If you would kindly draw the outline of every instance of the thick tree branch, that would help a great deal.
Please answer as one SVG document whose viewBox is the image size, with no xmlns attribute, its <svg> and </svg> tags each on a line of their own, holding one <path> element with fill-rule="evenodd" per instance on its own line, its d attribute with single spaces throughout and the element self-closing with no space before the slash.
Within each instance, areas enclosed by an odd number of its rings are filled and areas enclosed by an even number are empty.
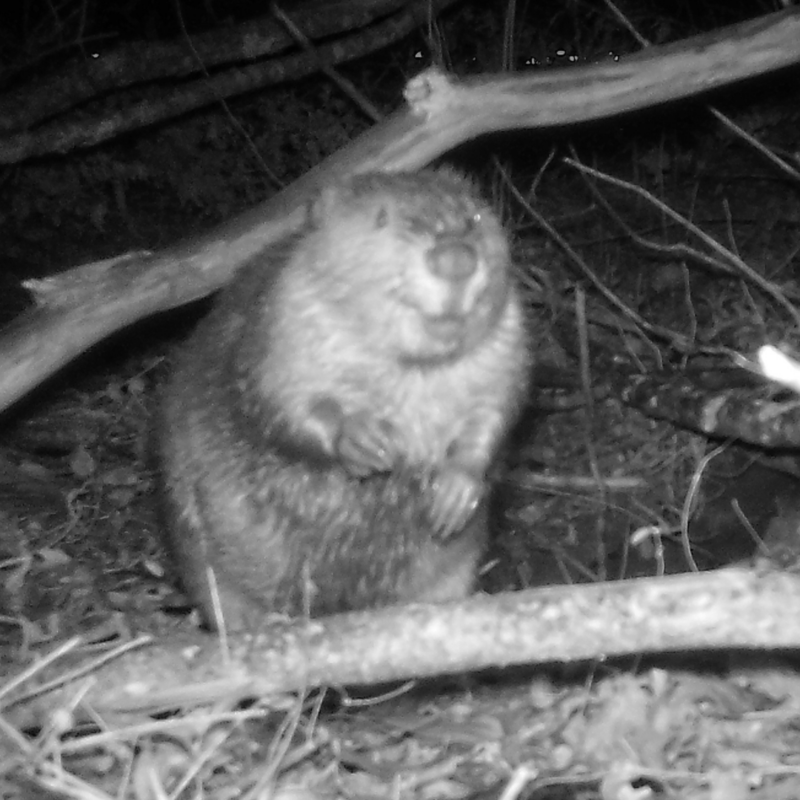
<svg viewBox="0 0 800 800">
<path fill-rule="evenodd" d="M 83 701 L 96 715 L 148 714 L 225 700 L 231 704 L 249 697 L 264 697 L 326 685 L 363 685 L 513 665 L 571 662 L 649 652 L 666 652 L 728 648 L 779 649 L 800 647 L 800 577 L 778 572 L 758 574 L 738 568 L 723 571 L 585 585 L 552 587 L 490 596 L 480 595 L 453 605 L 401 606 L 316 620 L 267 623 L 258 634 L 233 637 L 225 644 L 207 635 L 147 644 L 98 667 Z M 79 681 L 41 695 L 35 687 L 65 676 L 70 661 L 60 661 L 2 698 L 3 715 L 20 726 L 39 723 L 61 703 L 67 704 Z M 78 654 L 77 663 L 82 665 L 81 683 L 85 683 L 87 656 Z"/>
<path fill-rule="evenodd" d="M 282 52 L 295 44 L 283 27 L 273 18 L 237 27 L 229 31 L 156 44 L 131 43 L 51 77 L 37 85 L 26 85 L 0 99 L 0 146 L 0 163 L 14 163 L 28 158 L 95 145 L 124 133 L 174 118 L 231 97 L 317 73 L 320 63 L 333 64 L 348 62 L 397 41 L 457 0 L 424 0 L 413 3 L 383 0 L 353 8 L 339 19 L 326 5 L 318 8 L 312 16 L 296 11 L 292 16 L 309 39 L 356 30 L 351 34 L 318 46 L 314 59 L 305 50 L 259 62 L 263 57 Z M 158 87 L 157 99 L 142 93 L 147 87 L 153 95 L 153 82 L 196 76 L 168 90 Z M 99 101 L 88 114 L 83 104 L 102 98 L 115 89 L 113 107 Z M 80 114 L 67 113 L 80 109 Z"/>
<path fill-rule="evenodd" d="M 215 231 L 155 255 L 136 255 L 85 266 L 59 276 L 31 284 L 40 306 L 14 322 L 0 339 L 0 409 L 9 406 L 49 375 L 96 342 L 142 317 L 179 306 L 208 294 L 226 283 L 239 265 L 300 224 L 307 198 L 322 186 L 349 173 L 376 170 L 392 171 L 417 169 L 461 143 L 491 131 L 568 124 L 608 116 L 689 96 L 758 74 L 782 68 L 800 60 L 800 10 L 791 10 L 660 48 L 655 47 L 622 62 L 518 76 L 492 76 L 456 81 L 432 70 L 411 81 L 406 92 L 409 107 L 392 115 L 265 203 Z"/>
</svg>

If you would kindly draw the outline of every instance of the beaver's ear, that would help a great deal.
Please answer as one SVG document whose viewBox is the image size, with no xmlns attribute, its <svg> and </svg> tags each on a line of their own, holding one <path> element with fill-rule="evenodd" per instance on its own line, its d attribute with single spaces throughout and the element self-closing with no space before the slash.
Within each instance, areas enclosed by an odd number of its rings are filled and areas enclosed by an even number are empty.
<svg viewBox="0 0 800 800">
<path fill-rule="evenodd" d="M 308 201 L 307 210 L 307 220 L 315 227 L 319 227 L 323 221 L 327 220 L 336 215 L 353 193 L 347 185 L 339 184 L 332 184 L 323 187 L 317 194 Z"/>
<path fill-rule="evenodd" d="M 306 204 L 306 220 L 313 227 L 319 227 L 321 223 L 325 218 L 327 209 L 331 207 L 333 200 L 331 195 L 335 193 L 335 187 L 325 187 L 323 190 L 308 200 Z"/>
<path fill-rule="evenodd" d="M 480 194 L 478 188 L 473 180 L 470 176 L 449 164 L 445 163 L 438 166 L 432 170 L 426 170 L 427 173 L 434 176 L 440 180 L 443 179 L 454 190 L 473 195 Z"/>
</svg>

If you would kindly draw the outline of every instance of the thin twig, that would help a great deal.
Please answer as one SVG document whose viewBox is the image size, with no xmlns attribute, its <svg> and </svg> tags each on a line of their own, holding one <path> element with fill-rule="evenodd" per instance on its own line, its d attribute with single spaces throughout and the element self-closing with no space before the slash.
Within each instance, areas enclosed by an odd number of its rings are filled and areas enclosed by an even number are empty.
<svg viewBox="0 0 800 800">
<path fill-rule="evenodd" d="M 285 13 L 277 3 L 272 3 L 271 10 L 276 19 L 285 27 L 287 31 L 295 40 L 317 64 L 322 72 L 326 75 L 374 122 L 379 122 L 385 117 L 355 86 L 352 82 L 343 77 L 330 63 L 323 58 L 313 44 Z"/>
<path fill-rule="evenodd" d="M 764 277 L 715 239 L 669 206 L 643 187 L 609 175 L 586 165 L 572 158 L 565 158 L 564 161 L 578 170 L 616 187 L 630 191 L 643 197 L 671 219 L 682 225 L 711 249 L 729 261 L 732 266 L 785 309 L 797 326 L 800 327 L 800 313 L 775 284 Z"/>
</svg>

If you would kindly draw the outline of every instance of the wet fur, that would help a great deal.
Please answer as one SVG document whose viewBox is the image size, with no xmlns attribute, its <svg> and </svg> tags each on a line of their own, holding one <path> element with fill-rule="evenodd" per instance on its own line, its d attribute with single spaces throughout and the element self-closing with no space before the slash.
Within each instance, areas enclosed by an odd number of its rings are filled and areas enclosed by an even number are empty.
<svg viewBox="0 0 800 800">
<path fill-rule="evenodd" d="M 447 600 L 469 594 L 486 539 L 485 495 L 473 516 L 455 532 L 443 535 L 431 519 L 442 477 L 468 475 L 479 489 L 521 401 L 527 377 L 528 352 L 518 295 L 510 271 L 505 233 L 465 180 L 447 171 L 399 175 L 369 175 L 323 191 L 310 210 L 305 228 L 244 266 L 177 356 L 174 374 L 165 392 L 159 431 L 167 522 L 183 582 L 211 626 L 216 623 L 213 596 L 218 594 L 227 626 L 252 625 L 265 611 L 318 615 L 401 602 Z M 348 461 L 342 439 L 350 421 L 359 433 L 362 418 L 366 433 L 386 420 L 390 470 Z M 463 281 L 438 276 L 458 269 L 461 253 L 478 253 L 479 269 Z"/>
</svg>

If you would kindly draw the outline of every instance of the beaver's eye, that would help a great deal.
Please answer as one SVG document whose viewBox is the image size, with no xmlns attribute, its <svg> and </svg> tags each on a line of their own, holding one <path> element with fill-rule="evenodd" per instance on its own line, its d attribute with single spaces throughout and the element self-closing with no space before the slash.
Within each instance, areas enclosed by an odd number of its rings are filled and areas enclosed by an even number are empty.
<svg viewBox="0 0 800 800">
<path fill-rule="evenodd" d="M 416 236 L 424 236 L 440 232 L 441 222 L 437 222 L 432 229 L 431 221 L 415 216 L 407 218 L 406 223 L 407 228 L 410 233 Z"/>
<path fill-rule="evenodd" d="M 375 218 L 375 223 L 377 228 L 383 228 L 387 226 L 389 222 L 389 213 L 385 207 L 381 207 L 378 211 Z"/>
</svg>

